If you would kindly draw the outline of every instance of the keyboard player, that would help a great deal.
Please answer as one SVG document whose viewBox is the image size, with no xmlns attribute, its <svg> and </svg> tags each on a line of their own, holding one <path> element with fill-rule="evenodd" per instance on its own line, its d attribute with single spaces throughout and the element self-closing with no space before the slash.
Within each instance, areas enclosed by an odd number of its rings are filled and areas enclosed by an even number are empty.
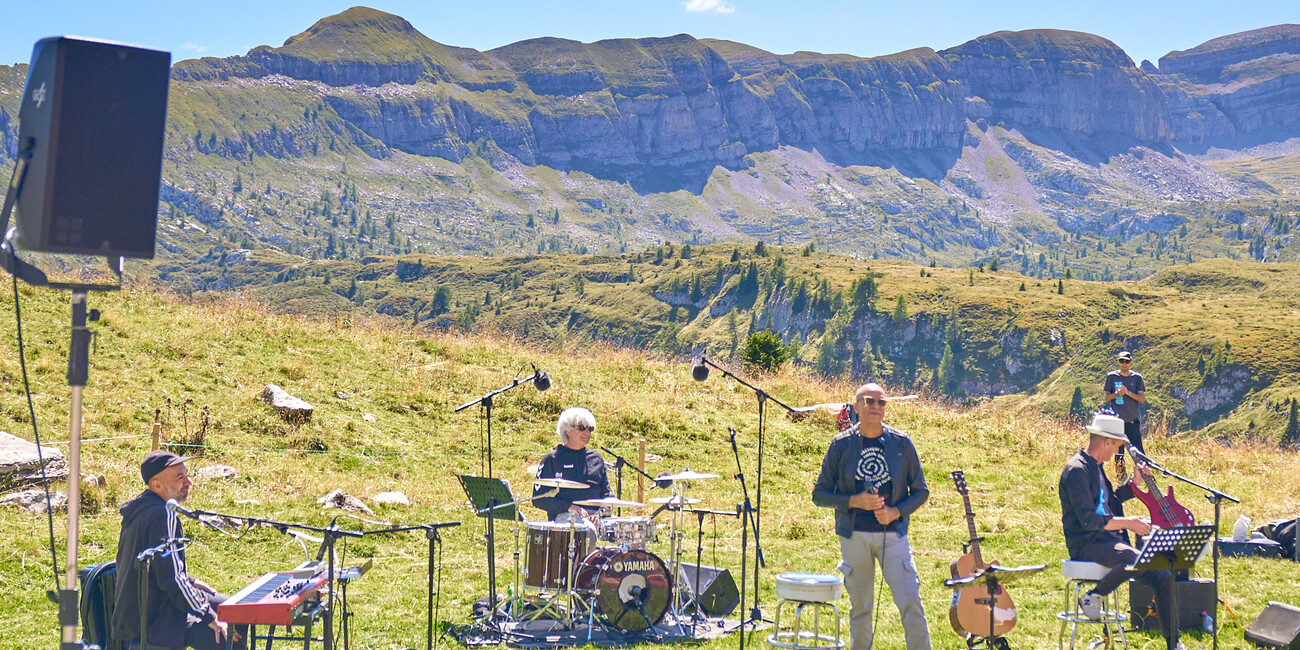
<svg viewBox="0 0 1300 650">
<path fill-rule="evenodd" d="M 176 514 L 165 507 L 170 498 L 182 503 L 187 499 L 191 485 L 185 463 L 189 459 L 164 450 L 155 450 L 146 455 L 140 467 L 146 490 L 121 506 L 122 525 L 116 559 L 117 573 L 115 602 L 112 623 L 114 641 L 138 645 L 140 632 L 139 587 L 135 559 L 140 552 L 163 543 L 170 538 L 184 537 L 184 532 Z M 146 623 L 148 639 L 147 649 L 188 647 L 200 650 L 215 650 L 226 647 L 226 635 L 233 635 L 235 648 L 245 649 L 246 626 L 236 626 L 230 630 L 225 622 L 216 620 L 216 606 L 225 599 L 201 581 L 188 574 L 183 549 L 164 557 L 158 557 L 152 562 L 148 586 Z"/>
</svg>

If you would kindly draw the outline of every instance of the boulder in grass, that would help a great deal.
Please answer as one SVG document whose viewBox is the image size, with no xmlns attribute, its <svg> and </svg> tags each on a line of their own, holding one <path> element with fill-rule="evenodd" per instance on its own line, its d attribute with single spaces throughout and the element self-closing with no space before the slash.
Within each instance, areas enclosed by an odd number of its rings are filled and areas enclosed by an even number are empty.
<svg viewBox="0 0 1300 650">
<path fill-rule="evenodd" d="M 349 511 L 373 516 L 375 513 L 359 499 L 346 493 L 340 489 L 336 489 L 325 496 L 318 499 L 318 503 L 322 504 L 325 508 L 336 508 Z"/>
<path fill-rule="evenodd" d="M 314 407 L 309 403 L 288 393 L 282 388 L 274 384 L 268 384 L 261 393 L 262 399 L 275 408 L 282 418 L 291 423 L 300 423 L 310 421 Z"/>
<path fill-rule="evenodd" d="M 372 413 L 364 413 L 363 416 L 363 420 L 369 423 L 373 423 L 377 421 L 377 417 Z"/>
<path fill-rule="evenodd" d="M 0 490 L 39 484 L 41 480 L 41 462 L 38 458 L 37 446 L 33 443 L 8 433 L 0 431 Z M 44 461 L 46 476 L 50 479 L 66 478 L 69 472 L 63 453 L 57 449 L 49 447 L 40 447 L 40 453 Z"/>
<path fill-rule="evenodd" d="M 237 478 L 239 474 L 235 467 L 225 465 L 213 465 L 194 469 L 189 475 L 193 481 L 200 481 L 214 479 L 232 479 Z"/>
<path fill-rule="evenodd" d="M 37 514 L 47 513 L 48 509 L 44 490 L 34 488 L 1 496 L 0 505 L 18 507 L 27 512 Z M 67 493 L 54 491 L 50 493 L 49 505 L 56 512 L 66 510 L 68 502 Z"/>
<path fill-rule="evenodd" d="M 408 497 L 400 491 L 389 491 L 380 493 L 374 496 L 372 500 L 377 504 L 409 506 L 411 503 Z"/>
</svg>

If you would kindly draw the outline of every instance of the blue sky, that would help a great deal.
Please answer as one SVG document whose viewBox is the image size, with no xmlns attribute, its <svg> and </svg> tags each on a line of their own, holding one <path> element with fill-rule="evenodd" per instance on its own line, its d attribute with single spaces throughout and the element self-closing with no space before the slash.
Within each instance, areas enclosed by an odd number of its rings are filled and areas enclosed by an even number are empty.
<svg viewBox="0 0 1300 650">
<path fill-rule="evenodd" d="M 1205 1 L 1201 0 L 1160 1 L 944 0 L 913 2 L 870 0 L 486 0 L 453 3 L 440 0 L 374 0 L 366 5 L 403 16 L 428 37 L 443 43 L 483 50 L 528 38 L 555 36 L 590 42 L 607 38 L 667 36 L 680 33 L 738 41 L 781 54 L 801 50 L 874 56 L 925 46 L 940 50 L 998 30 L 1053 28 L 1091 32 L 1116 42 L 1136 61 L 1155 59 L 1172 50 L 1187 49 L 1215 37 L 1281 23 L 1300 23 L 1300 0 Z M 67 34 L 108 39 L 170 50 L 174 59 L 242 54 L 256 45 L 278 45 L 322 17 L 342 11 L 356 2 L 265 0 L 169 0 L 0 0 L 0 65 L 29 61 L 33 42 L 42 37 Z"/>
</svg>

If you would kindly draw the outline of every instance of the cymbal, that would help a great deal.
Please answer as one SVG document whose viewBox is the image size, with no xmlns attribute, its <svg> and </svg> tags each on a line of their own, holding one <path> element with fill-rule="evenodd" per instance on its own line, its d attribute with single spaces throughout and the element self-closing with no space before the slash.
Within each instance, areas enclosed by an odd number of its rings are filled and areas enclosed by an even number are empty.
<svg viewBox="0 0 1300 650">
<path fill-rule="evenodd" d="M 686 469 L 678 474 L 663 475 L 656 477 L 656 481 L 674 481 L 697 480 L 719 478 L 718 474 L 701 473 Z"/>
<path fill-rule="evenodd" d="M 532 480 L 535 485 L 546 487 L 581 489 L 589 487 L 584 483 L 558 478 L 536 478 Z"/>
<path fill-rule="evenodd" d="M 684 498 L 680 496 L 674 496 L 672 497 L 654 497 L 649 500 L 652 504 L 687 505 L 692 505 L 701 503 L 701 499 L 695 498 Z"/>
<path fill-rule="evenodd" d="M 585 507 L 606 508 L 627 508 L 631 509 L 642 508 L 646 508 L 645 504 L 632 501 L 627 501 L 612 497 L 577 501 L 573 504 Z"/>
</svg>

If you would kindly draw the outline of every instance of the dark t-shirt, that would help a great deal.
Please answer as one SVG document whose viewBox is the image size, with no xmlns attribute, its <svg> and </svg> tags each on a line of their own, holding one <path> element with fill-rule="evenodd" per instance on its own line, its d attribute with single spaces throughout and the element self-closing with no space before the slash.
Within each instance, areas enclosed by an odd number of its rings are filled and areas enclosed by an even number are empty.
<svg viewBox="0 0 1300 650">
<path fill-rule="evenodd" d="M 892 493 L 892 484 L 885 458 L 883 444 L 880 437 L 870 438 L 863 436 L 862 441 L 862 450 L 856 466 L 855 476 L 857 492 L 871 490 L 886 497 L 886 506 L 894 505 L 889 502 L 889 497 Z M 878 521 L 873 511 L 856 510 L 854 530 L 864 532 L 883 532 L 896 530 L 894 523 L 883 525 Z"/>
<path fill-rule="evenodd" d="M 1115 393 L 1115 386 L 1117 382 L 1122 382 L 1131 393 L 1145 392 L 1145 385 L 1142 376 L 1136 372 L 1131 372 L 1126 378 L 1117 370 L 1112 370 L 1106 376 L 1103 386 L 1104 394 Z M 1133 422 L 1139 420 L 1139 403 L 1130 396 L 1123 396 L 1123 404 L 1117 404 L 1115 400 L 1107 402 L 1107 406 L 1111 407 L 1117 416 L 1127 422 Z"/>
</svg>

